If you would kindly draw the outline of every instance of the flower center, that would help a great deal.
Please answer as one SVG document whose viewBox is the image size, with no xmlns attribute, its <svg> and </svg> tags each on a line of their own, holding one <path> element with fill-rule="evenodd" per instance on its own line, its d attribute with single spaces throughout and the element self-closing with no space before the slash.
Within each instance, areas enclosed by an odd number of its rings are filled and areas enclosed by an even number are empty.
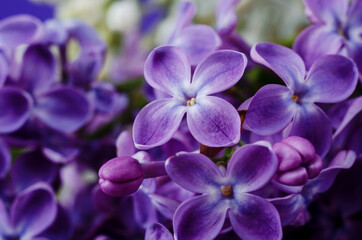
<svg viewBox="0 0 362 240">
<path fill-rule="evenodd" d="M 295 102 L 297 102 L 299 99 L 299 97 L 295 95 L 294 95 L 290 98 Z"/>
<path fill-rule="evenodd" d="M 186 106 L 191 106 L 196 104 L 196 99 L 194 98 L 189 99 L 191 100 L 187 100 L 186 104 L 188 105 Z"/>
<path fill-rule="evenodd" d="M 230 196 L 232 193 L 232 186 L 230 185 L 226 185 L 228 186 L 221 186 L 221 192 L 223 196 Z"/>
</svg>

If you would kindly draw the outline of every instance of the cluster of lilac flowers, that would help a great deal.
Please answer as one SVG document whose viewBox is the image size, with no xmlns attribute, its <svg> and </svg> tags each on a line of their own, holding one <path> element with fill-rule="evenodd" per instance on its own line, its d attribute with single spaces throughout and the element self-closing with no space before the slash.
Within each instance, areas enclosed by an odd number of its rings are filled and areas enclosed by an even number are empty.
<svg viewBox="0 0 362 240">
<path fill-rule="evenodd" d="M 193 2 L 180 2 L 173 30 L 163 44 L 146 49 L 139 46 L 162 19 L 145 11 L 140 26 L 123 39 L 122 51 L 102 73 L 110 49 L 94 28 L 78 19 L 53 19 L 42 22 L 36 17 L 23 14 L 0 19 L 0 239 L 99 240 L 125 239 L 168 240 L 256 239 L 260 240 L 297 239 L 298 235 L 304 239 L 358 239 L 361 235 L 361 224 L 358 219 L 362 210 L 362 150 L 362 0 L 303 0 L 306 15 L 312 23 L 297 35 L 292 48 L 271 42 L 259 42 L 249 47 L 237 31 L 238 17 L 235 10 L 240 0 L 220 0 L 216 9 L 214 25 L 195 24 L 193 20 L 197 10 Z M 144 8 L 158 9 L 152 1 L 140 1 Z M 75 42 L 79 51 L 74 52 Z"/>
</svg>

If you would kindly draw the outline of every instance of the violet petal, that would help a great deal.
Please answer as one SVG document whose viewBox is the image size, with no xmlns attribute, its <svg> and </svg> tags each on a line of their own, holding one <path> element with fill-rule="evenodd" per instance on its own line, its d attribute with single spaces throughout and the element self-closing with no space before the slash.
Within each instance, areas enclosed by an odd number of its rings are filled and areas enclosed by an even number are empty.
<svg viewBox="0 0 362 240">
<path fill-rule="evenodd" d="M 152 148 L 163 144 L 167 142 L 173 135 L 176 131 L 179 126 L 184 115 L 186 111 L 186 107 L 180 104 L 176 101 L 170 98 L 153 101 L 145 106 L 139 113 L 136 118 L 134 122 L 133 129 L 133 137 L 136 148 L 144 150 Z"/>
<path fill-rule="evenodd" d="M 322 22 L 327 23 L 337 23 L 338 19 L 341 19 L 346 16 L 348 7 L 349 5 L 349 1 L 347 0 L 321 0 L 317 1 L 311 0 L 303 0 L 304 3 L 308 9 L 314 16 L 314 18 L 315 18 Z"/>
<path fill-rule="evenodd" d="M 154 223 L 154 224 L 147 228 L 146 231 L 145 236 L 145 240 L 174 240 L 174 239 L 172 235 L 166 227 L 159 223 Z"/>
<path fill-rule="evenodd" d="M 6 176 L 6 175 L 10 168 L 11 164 L 11 156 L 9 148 L 5 142 L 0 138 L 0 179 Z"/>
<path fill-rule="evenodd" d="M 223 176 L 221 172 L 217 167 L 215 163 L 213 162 L 203 154 L 189 153 L 177 155 L 168 159 L 165 165 L 167 174 L 171 177 L 171 179 L 183 188 L 190 191 L 198 193 L 203 193 L 215 190 L 219 190 L 219 181 Z"/>
<path fill-rule="evenodd" d="M 5 55 L 1 50 L 0 53 L 0 87 L 2 87 L 9 73 L 9 63 Z"/>
<path fill-rule="evenodd" d="M 220 98 L 211 96 L 196 97 L 196 104 L 187 108 L 187 123 L 191 133 L 196 140 L 205 145 L 210 147 L 229 146 L 237 144 L 240 139 L 240 135 L 241 121 L 239 115 L 234 107 L 228 102 Z"/>
</svg>

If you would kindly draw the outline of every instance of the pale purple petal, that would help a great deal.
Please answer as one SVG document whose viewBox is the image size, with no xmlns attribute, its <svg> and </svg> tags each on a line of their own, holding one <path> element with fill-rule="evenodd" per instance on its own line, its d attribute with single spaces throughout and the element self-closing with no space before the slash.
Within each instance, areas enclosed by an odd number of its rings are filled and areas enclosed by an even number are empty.
<svg viewBox="0 0 362 240">
<path fill-rule="evenodd" d="M 336 131 L 333 136 L 334 139 L 338 136 L 349 123 L 361 112 L 362 112 L 362 96 L 359 97 L 353 100 L 353 102 L 350 106 L 345 114 L 343 119 L 341 123 L 339 125 Z"/>
<path fill-rule="evenodd" d="M 241 53 L 235 51 L 227 50 L 222 50 L 216 52 L 212 54 L 203 61 L 197 66 L 193 77 L 191 86 L 192 90 L 196 92 L 197 96 L 208 95 L 224 91 L 232 87 L 239 81 L 243 74 L 247 63 L 247 59 L 245 55 Z"/>
<path fill-rule="evenodd" d="M 187 108 L 187 122 L 191 133 L 197 141 L 204 145 L 212 147 L 229 146 L 237 144 L 240 140 L 241 122 L 239 115 L 234 107 L 226 101 L 220 98 L 211 96 L 196 97 L 196 104 Z"/>
<path fill-rule="evenodd" d="M 236 5 L 241 1 L 239 0 L 226 0 L 222 1 L 219 1 L 218 5 L 216 9 L 216 27 L 215 27 L 220 35 L 228 35 L 232 33 L 235 28 L 237 24 L 237 17 L 235 9 Z"/>
<path fill-rule="evenodd" d="M 292 128 L 291 129 L 290 136 L 299 136 L 308 139 L 312 143 L 315 148 L 316 153 L 323 158 L 328 151 L 330 147 L 332 139 L 332 127 L 329 119 L 323 111 L 317 106 L 313 104 L 306 104 L 299 107 L 294 119 Z"/>
<path fill-rule="evenodd" d="M 146 231 L 145 236 L 145 240 L 174 240 L 174 239 L 172 235 L 166 227 L 159 223 L 154 223 L 154 224 L 147 228 Z"/>
<path fill-rule="evenodd" d="M 182 49 L 187 55 L 190 61 L 190 65 L 196 65 L 206 58 L 210 54 L 216 50 L 221 44 L 221 40 L 215 31 L 210 27 L 206 25 L 192 25 L 183 29 L 173 40 L 169 42 L 170 45 L 178 47 Z"/>
<path fill-rule="evenodd" d="M 325 192 L 330 188 L 333 183 L 335 178 L 339 172 L 339 171 L 343 169 L 347 169 L 351 168 L 354 163 L 356 159 L 356 154 L 352 151 L 341 151 L 335 155 L 328 167 L 322 170 L 320 174 L 316 178 L 309 181 L 307 183 L 303 189 L 303 194 L 306 198 L 311 199 L 315 194 Z"/>
<path fill-rule="evenodd" d="M 276 156 L 272 150 L 270 144 L 269 147 L 257 144 L 252 144 L 248 145 L 245 145 L 234 152 L 228 164 L 225 177 L 229 179 L 230 183 L 234 184 L 233 188 L 234 188 L 236 193 L 243 192 L 249 192 L 254 191 L 259 189 L 269 182 L 274 175 L 277 169 L 278 165 L 278 160 Z"/>
<path fill-rule="evenodd" d="M 347 49 L 348 56 L 352 58 L 356 64 L 360 75 L 360 83 L 362 83 L 362 54 L 360 54 L 362 51 L 362 43 L 358 44 L 355 44 L 352 43 L 348 44 L 346 49 Z"/>
<path fill-rule="evenodd" d="M 37 104 L 34 112 L 37 117 L 44 123 L 50 127 L 57 130 L 62 132 L 69 133 L 73 132 L 77 130 L 85 124 L 89 119 L 92 112 L 92 106 L 91 106 L 83 92 L 79 91 L 76 89 L 69 87 L 60 87 L 47 92 L 37 97 Z"/>
<path fill-rule="evenodd" d="M 358 76 L 358 71 L 356 66 L 349 58 L 339 55 L 332 55 L 319 58 L 311 68 L 306 79 L 306 83 L 308 86 L 308 91 L 303 97 L 302 101 L 328 103 L 333 103 L 343 101 L 351 95 L 356 88 Z"/>
<path fill-rule="evenodd" d="M 317 0 L 319 1 L 311 0 L 303 0 L 304 3 L 310 12 L 313 14 L 314 18 L 315 18 L 322 22 L 327 23 L 333 24 L 334 23 L 338 23 L 339 19 L 343 19 L 346 15 L 349 4 L 349 0 Z"/>
<path fill-rule="evenodd" d="M 43 28 L 42 24 L 40 20 L 32 16 L 28 15 L 16 15 L 3 19 L 0 23 L 0 48 L 13 48 L 21 44 L 30 43 L 34 42 L 40 39 L 43 33 Z"/>
<path fill-rule="evenodd" d="M 196 12 L 196 7 L 195 3 L 188 1 L 181 1 L 179 4 L 178 10 L 178 14 L 177 21 L 175 25 L 174 31 L 169 40 L 170 41 L 174 40 L 172 39 L 174 38 L 178 36 L 178 35 L 183 29 L 191 24 L 192 19 L 194 16 Z"/>
<path fill-rule="evenodd" d="M 132 137 L 129 131 L 125 130 L 126 131 L 122 131 L 117 138 L 116 142 L 117 152 L 117 156 L 132 156 L 135 152 L 136 150 L 133 141 Z"/>
<path fill-rule="evenodd" d="M 0 53 L 0 87 L 2 87 L 9 73 L 9 63 L 5 55 L 1 50 Z"/>
<path fill-rule="evenodd" d="M 259 89 L 252 99 L 247 112 L 245 120 L 245 124 L 249 127 L 251 131 L 261 135 L 269 135 L 278 132 L 286 127 L 290 123 L 296 112 L 297 107 L 295 102 L 291 98 L 293 94 L 287 87 L 279 85 L 273 84 L 269 84 Z"/>
<path fill-rule="evenodd" d="M 150 198 L 143 192 L 141 191 L 137 191 L 133 196 L 132 194 L 133 204 L 133 213 L 136 223 L 144 228 L 146 228 L 152 224 L 152 223 L 157 222 L 157 219 L 156 210 L 152 203 Z"/>
<path fill-rule="evenodd" d="M 3 235 L 11 235 L 14 230 L 13 229 L 10 218 L 9 217 L 7 210 L 2 200 L 0 198 L 0 233 Z"/>
<path fill-rule="evenodd" d="M 283 227 L 284 226 L 294 223 L 300 219 L 303 219 L 305 223 L 305 221 L 306 217 L 302 217 L 305 215 L 305 205 L 303 197 L 299 194 L 292 194 L 284 197 L 272 199 L 270 201 L 276 208 L 278 211 L 281 219 L 281 223 Z"/>
<path fill-rule="evenodd" d="M 218 199 L 215 199 L 209 195 L 205 194 L 200 196 L 194 197 L 190 199 L 183 202 L 176 211 L 173 221 L 173 226 L 175 233 L 175 239 L 200 240 L 205 240 L 214 239 L 220 232 L 225 221 L 227 209 L 227 204 L 223 204 L 223 202 Z"/>
<path fill-rule="evenodd" d="M 275 72 L 285 83 L 288 87 L 294 90 L 298 85 L 302 84 L 304 79 L 305 73 L 305 66 L 303 61 L 298 54 L 297 54 L 292 50 L 286 47 L 273 43 L 265 42 L 254 44 L 251 50 L 251 56 L 254 61 L 263 65 L 269 68 Z"/>
<path fill-rule="evenodd" d="M 9 148 L 5 142 L 0 138 L 0 179 L 6 176 L 7 173 L 10 168 L 11 164 L 11 156 Z"/>
<path fill-rule="evenodd" d="M 19 84 L 26 90 L 32 93 L 36 94 L 42 92 L 49 89 L 51 85 L 54 81 L 56 77 L 56 63 L 54 57 L 48 48 L 40 45 L 31 45 L 26 51 L 23 56 L 22 68 L 19 80 Z"/>
<path fill-rule="evenodd" d="M 191 67 L 187 56 L 185 52 L 179 48 L 171 46 L 162 46 L 153 50 L 150 54 L 146 60 L 144 69 L 144 73 L 146 81 L 154 88 L 164 92 L 170 95 L 177 96 L 183 96 L 183 89 L 190 84 L 191 78 Z"/>
<path fill-rule="evenodd" d="M 331 54 L 337 54 L 341 48 L 343 44 L 343 37 L 335 32 L 335 30 L 329 26 L 323 25 L 312 25 L 303 30 L 298 36 L 294 43 L 293 48 L 303 59 L 305 63 L 307 69 L 309 69 L 315 61 L 320 57 L 324 55 Z"/>
<path fill-rule="evenodd" d="M 133 129 L 133 137 L 136 148 L 144 150 L 152 148 L 163 144 L 167 142 L 173 135 L 176 131 L 179 126 L 184 115 L 186 111 L 186 107 L 180 104 L 171 98 L 167 98 L 154 101 L 145 106 L 139 113 L 136 118 L 134 122 Z"/>
<path fill-rule="evenodd" d="M 169 175 L 171 179 L 183 188 L 190 191 L 198 193 L 203 193 L 212 191 L 219 190 L 220 182 L 223 175 L 214 162 L 213 162 L 203 154 L 189 153 L 185 153 L 168 159 L 165 166 L 167 174 Z"/>
<path fill-rule="evenodd" d="M 231 224 L 234 230 L 241 239 L 246 240 L 252 240 L 256 239 L 261 240 L 273 240 L 282 239 L 282 231 L 280 219 L 278 212 L 274 206 L 269 202 L 267 200 L 255 195 L 245 193 L 241 194 L 235 195 L 236 204 L 232 206 L 229 212 L 229 216 Z"/>
<path fill-rule="evenodd" d="M 57 207 L 56 203 L 55 196 L 51 188 L 47 184 L 39 183 L 28 188 L 22 192 L 18 194 L 11 207 L 11 211 L 12 221 L 21 235 L 23 239 L 30 238 L 37 235 L 42 232 L 52 224 L 56 217 L 57 211 Z"/>
<path fill-rule="evenodd" d="M 25 124 L 29 117 L 31 112 L 30 112 L 33 106 L 33 101 L 30 95 L 24 91 L 18 89 L 12 88 L 2 88 L 0 91 L 0 133 L 7 133 L 12 132 L 18 129 Z"/>
</svg>

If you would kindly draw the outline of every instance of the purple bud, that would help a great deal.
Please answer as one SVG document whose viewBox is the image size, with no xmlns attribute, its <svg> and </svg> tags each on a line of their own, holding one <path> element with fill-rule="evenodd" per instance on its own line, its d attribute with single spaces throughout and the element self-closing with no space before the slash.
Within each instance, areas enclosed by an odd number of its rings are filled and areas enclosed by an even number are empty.
<svg viewBox="0 0 362 240">
<path fill-rule="evenodd" d="M 99 184 L 103 192 L 111 196 L 118 197 L 125 196 L 133 193 L 137 191 L 143 180 L 144 176 L 141 164 L 135 159 L 127 156 L 128 157 L 119 157 L 112 159 L 107 162 L 100 168 L 99 173 Z"/>
<path fill-rule="evenodd" d="M 309 179 L 315 178 L 321 171 L 323 166 L 322 159 L 316 154 L 314 146 L 306 139 L 296 136 L 292 136 L 282 140 L 282 141 L 274 144 L 273 149 L 277 156 L 279 161 L 278 171 L 275 176 L 274 180 L 282 184 L 292 186 L 299 186 L 304 185 L 307 181 Z"/>
</svg>

